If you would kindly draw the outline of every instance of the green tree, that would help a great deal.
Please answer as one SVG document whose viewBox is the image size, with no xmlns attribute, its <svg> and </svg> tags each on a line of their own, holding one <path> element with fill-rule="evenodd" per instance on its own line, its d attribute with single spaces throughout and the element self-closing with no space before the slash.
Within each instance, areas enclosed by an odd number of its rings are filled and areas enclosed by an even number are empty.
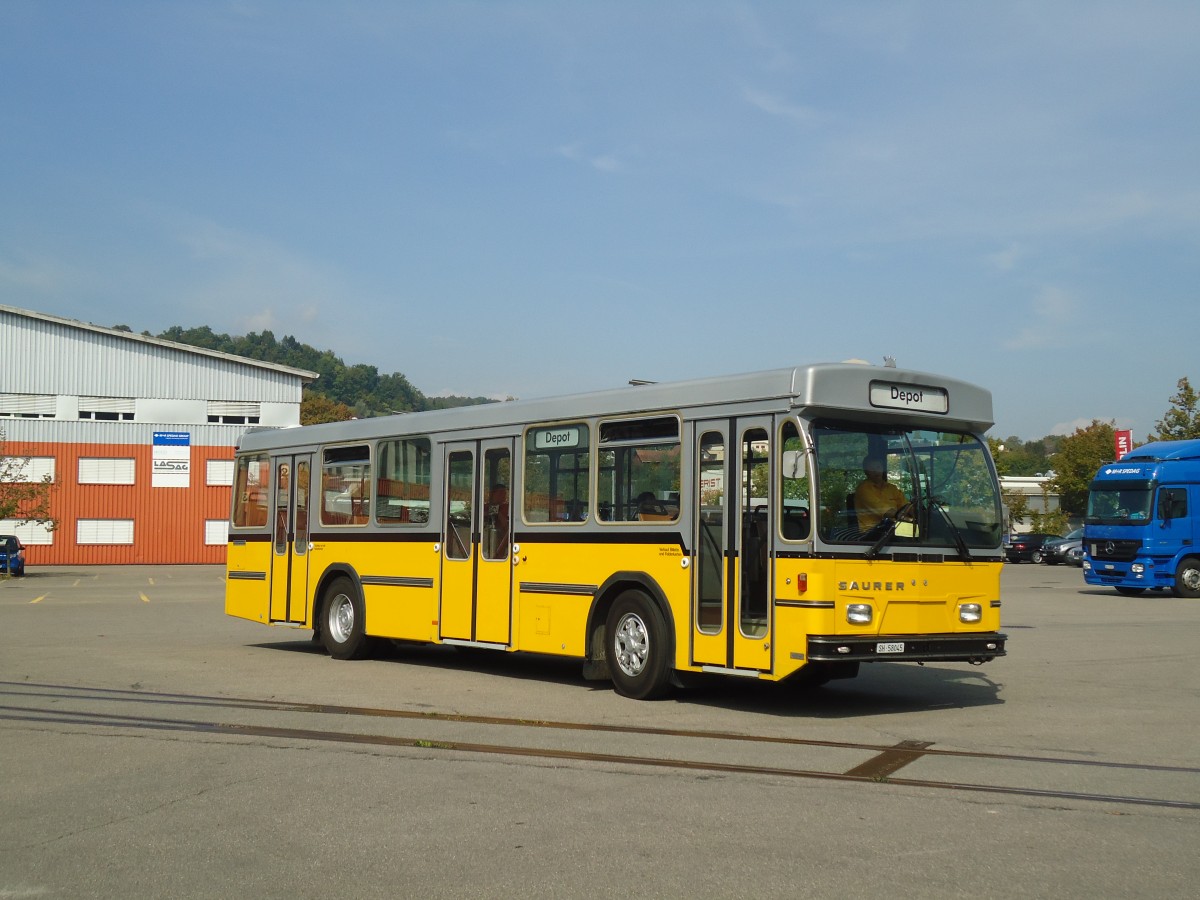
<svg viewBox="0 0 1200 900">
<path fill-rule="evenodd" d="M 1177 391 L 1170 401 L 1171 407 L 1157 424 L 1157 432 L 1148 437 L 1148 441 L 1200 438 L 1200 398 L 1186 376 L 1177 381 Z"/>
<path fill-rule="evenodd" d="M 49 475 L 38 481 L 31 480 L 27 475 L 31 458 L 8 446 L 4 429 L 0 427 L 0 520 L 13 520 L 20 524 L 33 522 L 46 526 L 49 531 L 57 527 L 57 522 L 50 514 L 51 495 L 55 487 Z"/>
<path fill-rule="evenodd" d="M 306 425 L 342 421 L 347 421 L 354 418 L 354 410 L 345 404 L 316 393 L 306 391 L 301 402 L 300 413 L 300 425 Z"/>
<path fill-rule="evenodd" d="M 1114 460 L 1115 452 L 1115 423 L 1093 420 L 1089 426 L 1079 429 L 1063 440 L 1058 451 L 1051 459 L 1055 474 L 1047 486 L 1059 495 L 1060 507 L 1065 514 L 1072 516 L 1082 516 L 1086 511 L 1088 491 L 1090 483 L 1098 469 L 1103 465 Z"/>
<path fill-rule="evenodd" d="M 987 441 L 999 475 L 1004 476 L 1031 476 L 1045 473 L 1051 469 L 1047 448 L 1050 438 L 1026 442 L 1015 436 L 1011 436 L 1003 439 L 989 437 Z"/>
</svg>

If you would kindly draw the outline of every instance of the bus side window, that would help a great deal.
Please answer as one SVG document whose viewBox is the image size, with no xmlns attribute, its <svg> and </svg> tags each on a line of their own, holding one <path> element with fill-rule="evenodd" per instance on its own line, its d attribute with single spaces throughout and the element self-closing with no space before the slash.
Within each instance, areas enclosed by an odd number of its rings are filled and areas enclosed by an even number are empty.
<svg viewBox="0 0 1200 900">
<path fill-rule="evenodd" d="M 234 499 L 232 521 L 233 527 L 262 527 L 266 525 L 268 517 L 267 492 L 269 481 L 269 458 L 265 455 L 242 456 L 237 459 L 234 486 Z"/>
<path fill-rule="evenodd" d="M 370 456 L 369 447 L 365 445 L 326 448 L 323 454 L 321 510 L 321 522 L 326 525 L 360 525 L 367 524 L 371 492 Z"/>
<path fill-rule="evenodd" d="M 783 538 L 790 541 L 803 541 L 808 539 L 811 533 L 810 496 L 805 451 L 795 421 L 786 421 L 782 430 L 782 444 L 779 501 L 782 506 L 780 525 Z"/>
<path fill-rule="evenodd" d="M 585 423 L 530 428 L 525 435 L 524 483 L 522 497 L 522 515 L 527 523 L 585 522 L 590 495 L 590 432 Z"/>
<path fill-rule="evenodd" d="M 679 500 L 682 466 L 679 419 L 673 415 L 653 418 L 602 422 L 599 429 L 598 506 L 601 521 L 656 522 L 675 522 L 680 516 Z"/>
</svg>

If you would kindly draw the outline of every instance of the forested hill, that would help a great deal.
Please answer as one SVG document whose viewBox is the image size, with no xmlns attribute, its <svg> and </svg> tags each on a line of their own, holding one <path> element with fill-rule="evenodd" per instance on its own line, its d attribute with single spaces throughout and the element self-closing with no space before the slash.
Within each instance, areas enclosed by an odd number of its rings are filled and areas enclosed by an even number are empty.
<svg viewBox="0 0 1200 900">
<path fill-rule="evenodd" d="M 493 401 L 484 397 L 427 397 L 401 373 L 381 374 L 374 365 L 348 364 L 328 350 L 323 351 L 302 343 L 290 335 L 278 340 L 270 330 L 238 336 L 214 333 L 209 326 L 189 328 L 174 326 L 156 336 L 167 340 L 319 373 L 320 379 L 305 388 L 306 403 L 321 396 L 334 404 L 344 404 L 357 417 L 362 418 L 392 413 L 481 404 Z"/>
</svg>

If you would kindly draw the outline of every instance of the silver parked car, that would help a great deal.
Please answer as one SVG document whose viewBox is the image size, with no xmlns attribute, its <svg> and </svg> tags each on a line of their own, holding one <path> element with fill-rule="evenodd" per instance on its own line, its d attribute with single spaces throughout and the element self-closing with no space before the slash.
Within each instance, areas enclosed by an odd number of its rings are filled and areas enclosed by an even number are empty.
<svg viewBox="0 0 1200 900">
<path fill-rule="evenodd" d="M 1082 547 L 1083 529 L 1079 528 L 1069 532 L 1066 536 L 1048 541 L 1042 546 L 1042 561 L 1050 565 L 1055 565 L 1060 563 L 1069 562 L 1067 556 L 1072 549 Z"/>
</svg>

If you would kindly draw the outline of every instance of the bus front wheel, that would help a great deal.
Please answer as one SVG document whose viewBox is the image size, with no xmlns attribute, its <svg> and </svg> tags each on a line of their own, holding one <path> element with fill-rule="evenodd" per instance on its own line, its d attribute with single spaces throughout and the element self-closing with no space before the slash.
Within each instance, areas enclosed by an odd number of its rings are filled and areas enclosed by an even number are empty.
<svg viewBox="0 0 1200 900">
<path fill-rule="evenodd" d="M 670 666 L 670 638 L 666 623 L 659 609 L 649 598 L 639 591 L 629 590 L 616 597 L 607 619 L 607 651 L 611 676 L 617 693 L 635 699 L 652 699 L 662 696 L 669 688 Z"/>
<path fill-rule="evenodd" d="M 1175 579 L 1174 592 L 1177 597 L 1192 598 L 1200 597 L 1200 558 L 1194 557 L 1188 557 L 1181 561 L 1176 572 Z"/>
<path fill-rule="evenodd" d="M 365 617 L 362 599 L 355 585 L 349 578 L 339 577 L 331 582 L 325 592 L 321 620 L 321 635 L 325 648 L 333 658 L 343 660 L 360 659 L 367 655 L 369 644 L 365 631 Z"/>
</svg>

